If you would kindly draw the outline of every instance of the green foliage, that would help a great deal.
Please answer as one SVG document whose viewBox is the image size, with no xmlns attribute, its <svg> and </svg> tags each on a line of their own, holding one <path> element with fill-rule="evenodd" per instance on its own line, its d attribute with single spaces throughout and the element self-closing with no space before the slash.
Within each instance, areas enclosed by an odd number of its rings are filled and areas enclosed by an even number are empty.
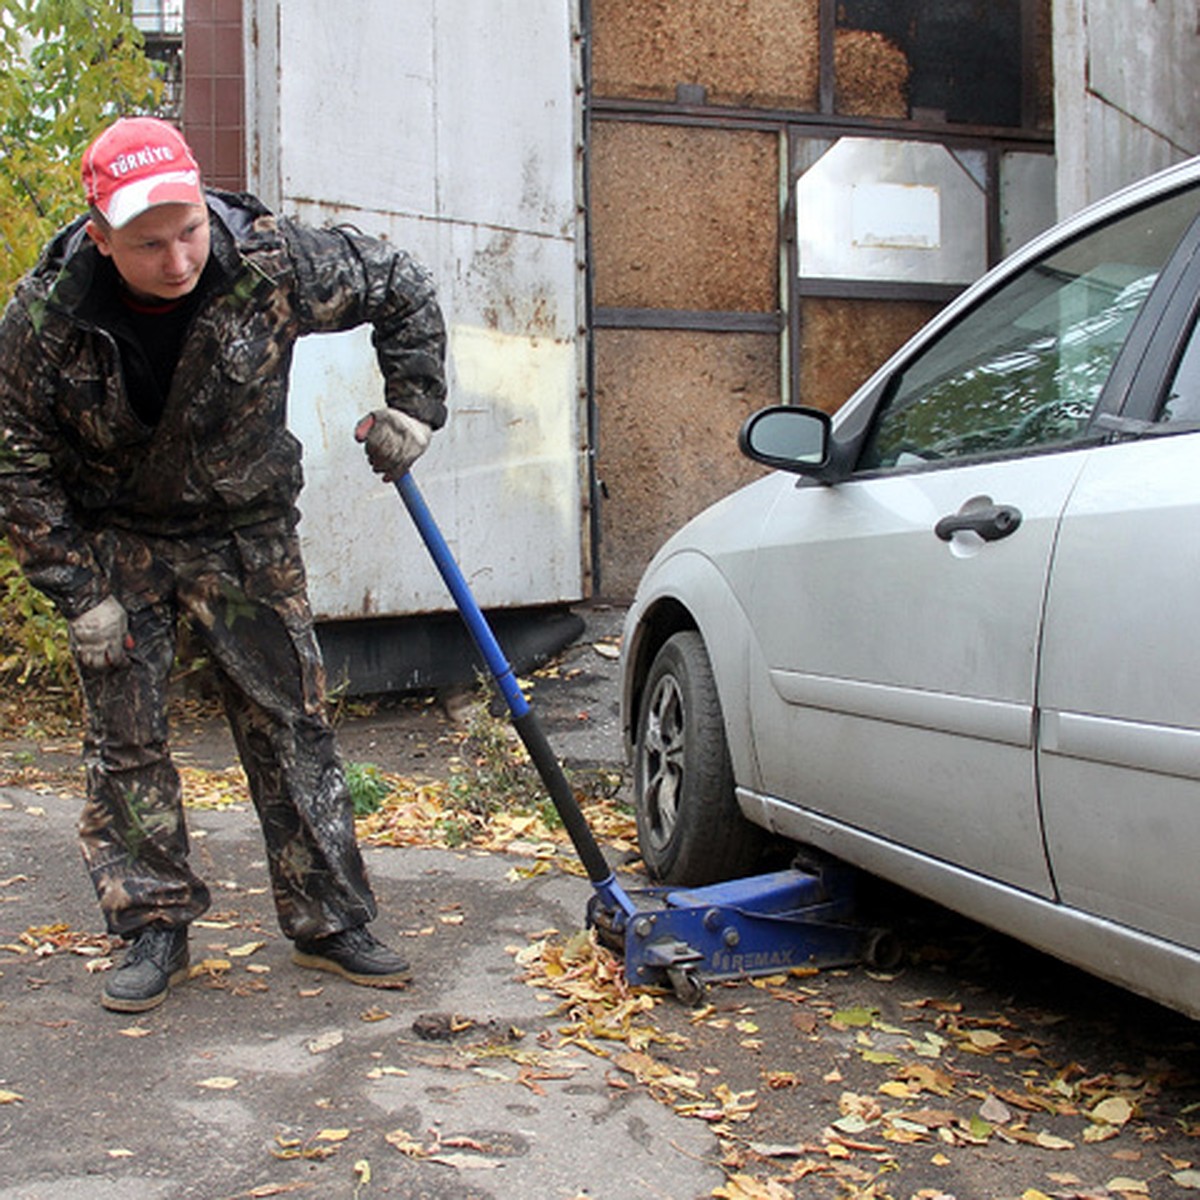
<svg viewBox="0 0 1200 1200">
<path fill-rule="evenodd" d="M 47 238 L 82 209 L 79 161 L 89 140 L 117 116 L 154 111 L 162 89 L 153 63 L 145 56 L 142 37 L 131 21 L 129 0 L 5 0 L 0 13 L 0 250 L 0 302 L 8 297 L 15 282 L 34 262 Z"/>
<path fill-rule="evenodd" d="M 372 764 L 350 763 L 345 768 L 347 783 L 352 800 L 354 815 L 358 817 L 370 815 L 379 809 L 391 790 L 379 767 Z"/>
<path fill-rule="evenodd" d="M 6 541 L 0 538 L 0 679 L 19 684 L 52 684 L 69 692 L 75 687 L 75 676 L 68 644 L 66 625 L 47 598 L 31 586 L 24 577 Z"/>
<path fill-rule="evenodd" d="M 456 815 L 448 815 L 441 818 L 436 824 L 436 828 L 446 846 L 451 849 L 456 849 L 470 843 L 473 833 L 472 821 Z"/>
<path fill-rule="evenodd" d="M 144 54 L 142 36 L 132 24 L 129 0 L 5 0 L 0 9 L 0 305 L 7 301 L 17 281 L 35 262 L 48 237 L 83 209 L 78 163 L 90 138 L 119 115 L 153 112 L 161 91 L 154 64 Z M 0 677 L 35 683 L 73 681 L 64 625 L 46 600 L 23 580 L 9 546 L 0 538 Z"/>
</svg>

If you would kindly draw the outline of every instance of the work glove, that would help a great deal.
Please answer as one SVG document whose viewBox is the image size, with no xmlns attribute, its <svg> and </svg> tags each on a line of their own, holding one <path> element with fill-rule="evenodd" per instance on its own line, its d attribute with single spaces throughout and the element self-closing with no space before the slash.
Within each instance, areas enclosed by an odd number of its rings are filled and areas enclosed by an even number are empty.
<svg viewBox="0 0 1200 1200">
<path fill-rule="evenodd" d="M 375 410 L 361 419 L 355 429 L 355 439 L 363 444 L 372 469 L 387 482 L 392 482 L 404 475 L 427 448 L 432 434 L 430 425 L 399 410 L 385 407 Z"/>
<path fill-rule="evenodd" d="M 95 669 L 123 665 L 130 641 L 128 633 L 128 615 L 121 603 L 114 596 L 110 596 L 68 623 L 70 644 L 84 666 Z"/>
</svg>

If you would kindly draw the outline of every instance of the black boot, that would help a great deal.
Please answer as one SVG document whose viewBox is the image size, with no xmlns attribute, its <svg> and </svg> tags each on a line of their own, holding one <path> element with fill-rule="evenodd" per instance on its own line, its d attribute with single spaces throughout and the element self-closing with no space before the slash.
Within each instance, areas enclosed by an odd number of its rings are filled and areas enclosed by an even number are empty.
<svg viewBox="0 0 1200 1200">
<path fill-rule="evenodd" d="M 155 1007 L 165 1000 L 170 987 L 186 978 L 189 963 L 187 926 L 171 928 L 151 926 L 135 934 L 121 964 L 109 978 L 102 995 L 102 1003 L 105 1008 L 121 1012 L 142 1012 Z"/>
<path fill-rule="evenodd" d="M 360 985 L 384 988 L 401 987 L 411 979 L 411 968 L 401 957 L 374 937 L 364 925 L 318 939 L 296 941 L 293 953 L 293 962 L 300 966 L 332 972 Z"/>
</svg>

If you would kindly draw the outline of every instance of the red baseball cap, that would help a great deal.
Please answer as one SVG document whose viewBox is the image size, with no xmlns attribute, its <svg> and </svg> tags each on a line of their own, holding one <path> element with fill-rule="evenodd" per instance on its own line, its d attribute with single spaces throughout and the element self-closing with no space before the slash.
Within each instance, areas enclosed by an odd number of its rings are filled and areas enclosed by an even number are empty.
<svg viewBox="0 0 1200 1200">
<path fill-rule="evenodd" d="M 121 118 L 95 138 L 85 151 L 82 161 L 82 175 L 88 204 L 99 210 L 113 228 L 122 227 L 153 206 L 169 203 L 205 204 L 198 163 L 177 128 L 164 121 L 149 117 Z"/>
</svg>

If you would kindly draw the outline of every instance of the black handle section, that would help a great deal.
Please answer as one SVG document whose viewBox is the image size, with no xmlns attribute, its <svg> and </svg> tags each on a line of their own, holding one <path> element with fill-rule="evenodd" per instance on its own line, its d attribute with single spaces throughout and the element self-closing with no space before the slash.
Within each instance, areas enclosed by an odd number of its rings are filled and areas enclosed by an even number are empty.
<svg viewBox="0 0 1200 1200">
<path fill-rule="evenodd" d="M 1022 513 L 1011 505 L 994 505 L 983 508 L 958 513 L 940 518 L 935 527 L 935 533 L 941 540 L 949 542 L 957 531 L 973 531 L 984 540 L 990 542 L 1004 538 L 1015 532 L 1022 522 Z"/>
<path fill-rule="evenodd" d="M 567 778 L 550 745 L 542 728 L 531 711 L 513 718 L 513 724 L 549 793 L 551 798 L 592 883 L 602 883 L 613 874 L 589 827 Z"/>
</svg>

